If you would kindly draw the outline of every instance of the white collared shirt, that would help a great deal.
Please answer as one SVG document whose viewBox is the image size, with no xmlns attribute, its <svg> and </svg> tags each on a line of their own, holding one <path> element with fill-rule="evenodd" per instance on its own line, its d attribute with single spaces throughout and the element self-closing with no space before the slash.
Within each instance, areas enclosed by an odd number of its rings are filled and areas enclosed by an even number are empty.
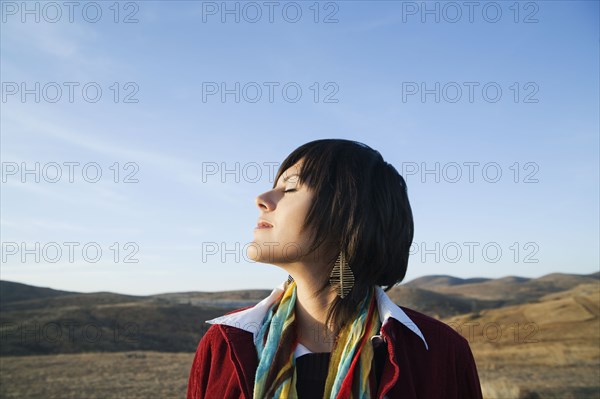
<svg viewBox="0 0 600 399">
<path fill-rule="evenodd" d="M 277 300 L 279 296 L 284 290 L 286 282 L 285 281 L 272 291 L 270 295 L 254 306 L 245 310 L 222 316 L 206 321 L 206 323 L 213 324 L 222 324 L 238 328 L 252 333 L 255 344 L 263 321 L 272 304 Z M 383 326 L 390 317 L 395 319 L 407 327 L 422 339 L 427 350 L 428 350 L 428 345 L 422 333 L 418 327 L 399 306 L 394 303 L 380 286 L 376 286 L 376 299 L 379 312 L 380 320 Z M 295 357 L 311 352 L 307 348 L 299 344 L 296 349 L 295 353 Z M 371 340 L 382 337 L 379 335 L 374 335 Z"/>
</svg>

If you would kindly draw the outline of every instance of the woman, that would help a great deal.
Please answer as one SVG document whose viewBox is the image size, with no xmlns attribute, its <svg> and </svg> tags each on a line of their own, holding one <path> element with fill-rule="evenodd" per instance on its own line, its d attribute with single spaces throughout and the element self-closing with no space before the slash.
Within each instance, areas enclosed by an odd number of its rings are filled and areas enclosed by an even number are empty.
<svg viewBox="0 0 600 399">
<path fill-rule="evenodd" d="M 253 260 L 279 266 L 289 274 L 288 279 L 257 305 L 240 309 L 209 321 L 212 325 L 199 343 L 189 377 L 187 398 L 447 398 L 465 399 L 482 397 L 476 366 L 468 342 L 446 324 L 411 309 L 395 305 L 385 293 L 405 277 L 413 234 L 413 220 L 404 180 L 394 167 L 383 160 L 379 152 L 362 143 L 340 139 L 322 139 L 303 144 L 285 159 L 278 172 L 272 189 L 258 196 L 259 219 L 247 254 Z"/>
</svg>

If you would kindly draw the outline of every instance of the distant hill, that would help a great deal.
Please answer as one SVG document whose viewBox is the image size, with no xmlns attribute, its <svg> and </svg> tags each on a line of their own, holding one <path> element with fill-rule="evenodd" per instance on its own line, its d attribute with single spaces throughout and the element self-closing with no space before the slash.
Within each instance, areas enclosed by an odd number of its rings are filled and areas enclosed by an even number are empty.
<svg viewBox="0 0 600 399">
<path fill-rule="evenodd" d="M 204 306 L 230 308 L 236 308 L 254 305 L 269 295 L 272 290 L 240 290 L 236 291 L 212 292 L 192 292 L 170 293 L 153 295 L 153 298 L 164 303 L 184 304 L 188 304 L 196 306 Z"/>
<path fill-rule="evenodd" d="M 509 276 L 497 279 L 460 279 L 449 276 L 430 276 L 422 277 L 400 285 L 425 289 L 442 294 L 449 294 L 465 298 L 471 298 L 486 301 L 503 301 L 503 304 L 517 304 L 536 301 L 542 296 L 572 288 L 580 284 L 600 282 L 600 273 L 584 275 L 553 273 L 535 279 L 513 276 Z"/>
<path fill-rule="evenodd" d="M 391 289 L 387 294 L 395 303 L 421 312 L 437 318 L 442 318 L 472 312 L 477 312 L 483 309 L 495 308 L 503 305 L 505 301 L 495 300 L 483 300 L 472 298 L 466 298 L 459 295 L 437 293 L 429 290 L 400 285 Z"/>
<path fill-rule="evenodd" d="M 155 303 L 140 301 L 136 303 L 92 306 L 79 306 L 75 305 L 55 308 L 50 311 L 41 307 L 27 311 L 3 311 L 0 318 L 2 341 L 0 348 L 0 356 L 92 352 L 112 352 L 138 350 L 147 350 L 163 352 L 194 352 L 199 340 L 209 327 L 204 321 L 224 314 L 223 309 L 194 307 L 189 305 L 160 305 Z"/>
<path fill-rule="evenodd" d="M 0 280 L 0 303 L 5 304 L 5 303 L 29 299 L 34 298 L 39 299 L 74 294 L 78 294 L 74 292 L 56 290 L 49 288 L 33 286 L 9 281 Z"/>
<path fill-rule="evenodd" d="M 109 292 L 83 293 L 56 290 L 7 281 L 0 281 L 0 332 L 2 340 L 0 355 L 18 355 L 107 351 L 148 350 L 167 352 L 190 352 L 195 350 L 199 340 L 209 326 L 205 321 L 237 308 L 254 305 L 267 296 L 272 290 L 244 290 L 221 292 L 181 292 L 144 296 L 126 295 Z M 474 278 L 462 279 L 450 276 L 426 276 L 395 287 L 387 293 L 395 303 L 441 319 L 467 315 L 472 318 L 491 310 L 539 301 L 547 301 L 552 295 L 587 284 L 598 285 L 600 274 L 580 275 L 554 273 L 535 279 L 531 279 L 511 276 L 499 279 Z M 582 300 L 583 304 L 590 306 L 588 301 Z"/>
<path fill-rule="evenodd" d="M 419 288 L 426 288 L 434 286 L 450 286 L 466 284 L 485 282 L 491 280 L 488 278 L 474 278 L 464 279 L 451 276 L 447 275 L 432 275 L 420 277 L 403 284 L 404 285 Z"/>
<path fill-rule="evenodd" d="M 80 293 L 54 290 L 6 281 L 1 281 L 2 299 L 0 303 L 0 333 L 1 337 L 0 356 L 89 352 L 109 352 L 139 350 L 149 350 L 165 352 L 190 352 L 195 350 L 199 340 L 209 326 L 203 321 L 219 316 L 233 309 L 221 306 L 196 306 L 166 299 L 164 295 L 154 296 L 141 296 L 125 295 L 108 292 Z"/>
</svg>

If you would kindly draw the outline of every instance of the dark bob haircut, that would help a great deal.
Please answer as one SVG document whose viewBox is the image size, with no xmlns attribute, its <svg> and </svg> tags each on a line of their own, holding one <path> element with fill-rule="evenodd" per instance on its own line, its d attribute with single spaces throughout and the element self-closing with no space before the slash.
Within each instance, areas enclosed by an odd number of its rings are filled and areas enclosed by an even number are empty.
<svg viewBox="0 0 600 399">
<path fill-rule="evenodd" d="M 312 231 L 313 241 L 308 253 L 315 253 L 323 245 L 333 245 L 339 249 L 335 256 L 327 260 L 329 274 L 340 251 L 343 251 L 355 277 L 354 286 L 346 298 L 337 297 L 328 310 L 326 325 L 332 325 L 336 333 L 352 318 L 360 303 L 373 285 L 381 286 L 386 292 L 404 279 L 408 265 L 409 249 L 413 241 L 414 229 L 412 211 L 408 200 L 406 183 L 404 179 L 392 165 L 384 161 L 380 153 L 363 143 L 344 139 L 321 139 L 306 143 L 295 150 L 285 159 L 279 169 L 273 185 L 273 189 L 282 173 L 302 159 L 298 179 L 301 184 L 306 184 L 315 195 L 303 225 L 303 231 Z M 316 295 L 330 288 L 328 278 Z"/>
</svg>

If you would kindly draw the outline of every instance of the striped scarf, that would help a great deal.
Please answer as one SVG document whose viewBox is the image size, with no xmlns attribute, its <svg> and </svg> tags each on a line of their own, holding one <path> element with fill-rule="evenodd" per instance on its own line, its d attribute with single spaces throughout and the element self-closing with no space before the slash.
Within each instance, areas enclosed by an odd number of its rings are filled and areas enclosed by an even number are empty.
<svg viewBox="0 0 600 399">
<path fill-rule="evenodd" d="M 259 362 L 256 372 L 253 399 L 273 398 L 297 398 L 294 350 L 298 342 L 297 338 L 295 317 L 296 281 L 287 284 L 284 291 L 267 313 L 257 337 L 256 344 Z M 370 378 L 373 353 L 370 337 L 377 334 L 381 326 L 373 288 L 372 286 L 351 323 L 347 323 L 340 332 L 331 354 L 323 398 L 327 399 L 346 398 L 359 399 L 375 397 L 375 392 L 371 393 L 371 383 Z"/>
</svg>

